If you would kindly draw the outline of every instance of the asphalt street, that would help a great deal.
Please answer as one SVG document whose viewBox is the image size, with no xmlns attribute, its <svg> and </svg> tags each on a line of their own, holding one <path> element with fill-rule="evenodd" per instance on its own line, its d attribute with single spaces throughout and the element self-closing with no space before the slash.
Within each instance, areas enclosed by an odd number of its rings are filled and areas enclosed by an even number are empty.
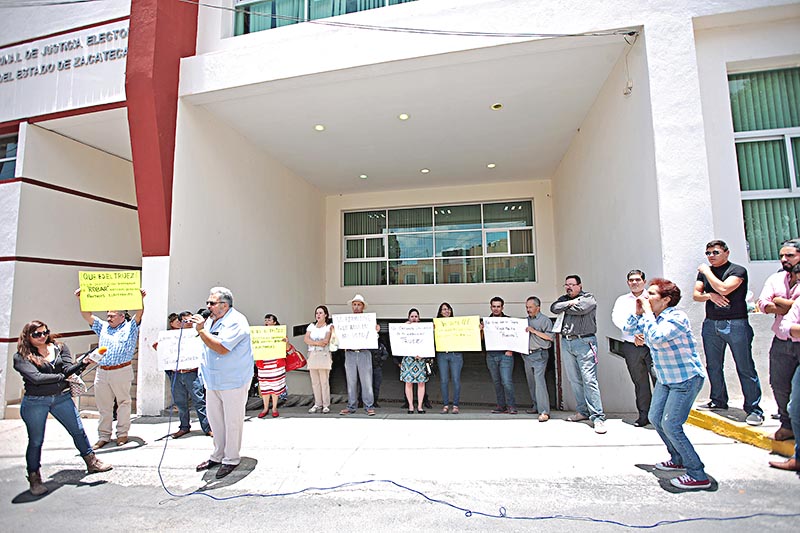
<svg viewBox="0 0 800 533">
<path fill-rule="evenodd" d="M 686 430 L 714 481 L 710 490 L 685 492 L 670 488 L 667 475 L 653 471 L 652 465 L 669 457 L 655 430 L 632 427 L 624 416 L 609 415 L 607 435 L 596 435 L 588 424 L 566 422 L 569 413 L 554 412 L 553 420 L 540 424 L 533 415 L 491 415 L 469 408 L 458 415 L 441 415 L 435 410 L 423 415 L 409 415 L 397 408 L 380 409 L 377 416 L 308 415 L 304 407 L 282 408 L 280 418 L 259 420 L 252 411 L 245 425 L 242 465 L 220 482 L 210 472 L 196 473 L 194 466 L 209 457 L 211 439 L 196 431 L 180 439 L 158 439 L 178 428 L 166 418 L 135 418 L 127 446 L 109 445 L 98 454 L 115 467 L 108 473 L 87 475 L 66 431 L 54 419 L 48 422 L 41 472 L 51 492 L 37 499 L 28 494 L 24 458 L 27 437 L 21 420 L 0 420 L 0 505 L 3 531 L 209 531 L 223 529 L 319 532 L 382 531 L 618 531 L 672 521 L 695 520 L 655 526 L 655 531 L 751 531 L 755 528 L 794 529 L 800 516 L 768 516 L 800 512 L 796 503 L 800 482 L 798 475 L 768 468 L 769 452 L 687 425 Z M 96 419 L 83 420 L 91 442 L 96 441 Z"/>
</svg>

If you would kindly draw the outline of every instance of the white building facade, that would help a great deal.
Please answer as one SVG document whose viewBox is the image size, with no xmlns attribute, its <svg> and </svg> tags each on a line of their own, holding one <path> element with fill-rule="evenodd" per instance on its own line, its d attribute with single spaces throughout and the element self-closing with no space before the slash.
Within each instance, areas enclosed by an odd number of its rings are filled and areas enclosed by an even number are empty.
<svg viewBox="0 0 800 533">
<path fill-rule="evenodd" d="M 157 415 L 165 406 L 165 386 L 151 347 L 169 312 L 200 307 L 212 285 L 228 286 L 253 325 L 269 311 L 291 326 L 310 322 L 319 303 L 344 313 L 353 294 L 361 292 L 381 319 L 401 319 L 412 306 L 430 318 L 444 300 L 460 315 L 487 314 L 491 297 L 504 297 L 508 315 L 523 316 L 525 298 L 539 295 L 545 310 L 561 293 L 564 276 L 577 273 L 598 300 L 599 380 L 606 411 L 633 411 L 633 391 L 623 361 L 610 353 L 609 340 L 620 336 L 610 319 L 611 304 L 625 289 L 625 273 L 634 267 L 676 281 L 685 294 L 682 304 L 699 330 L 703 307 L 690 301 L 705 242 L 717 237 L 729 243 L 733 261 L 748 267 L 752 292 L 776 269 L 776 245 L 797 235 L 800 113 L 800 3 L 783 1 L 679 2 L 666 8 L 659 2 L 612 1 L 593 3 L 519 0 L 311 1 L 240 2 L 218 0 L 219 8 L 153 0 L 106 7 L 88 20 L 64 17 L 60 27 L 17 24 L 0 51 L 8 59 L 51 42 L 77 39 L 88 52 L 88 36 L 129 34 L 125 56 L 84 66 L 85 72 L 124 63 L 127 71 L 98 76 L 111 87 L 69 85 L 57 69 L 31 80 L 0 64 L 13 78 L 0 86 L 15 91 L 14 104 L 0 98 L 0 147 L 15 145 L 13 177 L 1 180 L 3 300 L 0 339 L 7 347 L 0 391 L 11 406 L 21 398 L 21 384 L 11 368 L 16 336 L 26 321 L 38 317 L 71 336 L 76 350 L 95 340 L 83 330 L 72 292 L 80 268 L 141 268 L 147 297 L 138 364 L 137 411 Z M 492 403 L 492 384 L 479 354 L 474 355 L 468 401 Z M 58 77 L 49 108 L 29 83 Z M 120 38 L 90 45 L 121 50 Z M 294 380 L 292 392 L 305 392 L 303 380 Z M 19 65 L 42 67 L 33 57 Z"/>
</svg>

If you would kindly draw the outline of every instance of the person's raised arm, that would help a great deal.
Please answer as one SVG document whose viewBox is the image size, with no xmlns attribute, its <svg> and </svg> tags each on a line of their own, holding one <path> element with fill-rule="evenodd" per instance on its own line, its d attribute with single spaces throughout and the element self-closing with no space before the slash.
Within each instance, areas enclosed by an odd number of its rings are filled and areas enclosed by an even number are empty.
<svg viewBox="0 0 800 533">
<path fill-rule="evenodd" d="M 94 324 L 95 320 L 101 320 L 97 316 L 93 315 L 90 311 L 82 311 L 81 309 L 80 313 L 84 320 L 91 326 Z M 74 293 L 76 297 L 80 303 L 80 298 L 81 290 L 79 287 Z"/>
</svg>

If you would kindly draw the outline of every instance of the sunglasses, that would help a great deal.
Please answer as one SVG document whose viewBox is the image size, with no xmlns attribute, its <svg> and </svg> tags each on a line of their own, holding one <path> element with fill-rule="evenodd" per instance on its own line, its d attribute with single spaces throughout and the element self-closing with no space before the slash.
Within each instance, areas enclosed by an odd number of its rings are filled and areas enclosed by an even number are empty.
<svg viewBox="0 0 800 533">
<path fill-rule="evenodd" d="M 707 256 L 717 256 L 721 254 L 722 252 L 719 250 L 713 250 L 709 251 L 706 251 L 705 254 Z"/>
<path fill-rule="evenodd" d="M 206 305 L 210 307 L 212 307 L 218 304 L 222 303 L 224 302 L 218 302 L 206 301 Z"/>
<path fill-rule="evenodd" d="M 35 331 L 29 334 L 33 338 L 47 337 L 50 333 L 49 329 L 44 331 Z"/>
</svg>

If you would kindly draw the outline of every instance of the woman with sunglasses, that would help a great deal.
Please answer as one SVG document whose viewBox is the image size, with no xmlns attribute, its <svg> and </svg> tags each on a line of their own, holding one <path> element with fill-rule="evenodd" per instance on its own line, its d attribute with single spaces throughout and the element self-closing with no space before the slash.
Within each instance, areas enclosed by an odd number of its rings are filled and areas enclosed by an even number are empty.
<svg viewBox="0 0 800 533">
<path fill-rule="evenodd" d="M 26 452 L 26 461 L 31 493 L 36 496 L 46 493 L 48 489 L 42 482 L 40 471 L 42 449 L 47 418 L 50 413 L 71 434 L 75 446 L 85 461 L 89 473 L 105 472 L 113 468 L 101 462 L 94 453 L 83 428 L 81 420 L 70 392 L 68 377 L 84 370 L 89 363 L 88 359 L 75 364 L 67 346 L 54 340 L 47 325 L 35 319 L 24 326 L 19 338 L 12 366 L 22 375 L 25 390 L 20 409 L 20 414 L 26 426 L 29 440 Z"/>
</svg>

